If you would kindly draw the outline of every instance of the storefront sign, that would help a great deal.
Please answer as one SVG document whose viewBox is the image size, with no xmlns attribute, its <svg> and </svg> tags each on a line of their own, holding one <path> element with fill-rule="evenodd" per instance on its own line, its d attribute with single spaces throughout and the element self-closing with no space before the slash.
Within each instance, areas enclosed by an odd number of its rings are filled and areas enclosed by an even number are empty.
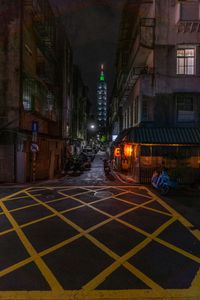
<svg viewBox="0 0 200 300">
<path fill-rule="evenodd" d="M 121 150 L 118 146 L 116 149 L 115 147 L 114 153 L 114 157 L 120 157 L 121 153 Z"/>
<path fill-rule="evenodd" d="M 131 157 L 132 156 L 133 148 L 131 144 L 125 144 L 124 147 L 124 153 L 125 157 Z"/>
</svg>

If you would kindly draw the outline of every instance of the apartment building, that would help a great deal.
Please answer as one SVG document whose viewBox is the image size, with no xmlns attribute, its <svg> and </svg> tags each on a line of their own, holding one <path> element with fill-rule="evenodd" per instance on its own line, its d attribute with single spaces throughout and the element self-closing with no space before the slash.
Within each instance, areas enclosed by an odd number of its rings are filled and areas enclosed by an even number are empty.
<svg viewBox="0 0 200 300">
<path fill-rule="evenodd" d="M 32 180 L 33 174 L 33 153 L 31 145 L 37 143 L 36 152 L 35 179 L 42 179 L 52 178 L 62 170 L 62 157 L 65 150 L 65 141 L 69 135 L 70 119 L 70 109 L 72 93 L 72 56 L 71 49 L 66 36 L 60 34 L 62 25 L 57 22 L 48 0 L 1 1 L 0 2 L 1 19 L 0 40 L 1 45 L 0 62 L 0 182 L 24 182 Z"/>
<path fill-rule="evenodd" d="M 176 168 L 178 161 L 177 157 L 182 158 L 182 162 L 185 167 L 194 169 L 197 174 L 199 170 L 200 116 L 200 86 L 199 82 L 200 72 L 200 0 L 187 0 L 183 1 L 173 0 L 158 0 L 144 1 L 127 1 L 124 7 L 121 23 L 116 65 L 117 65 L 117 72 L 111 105 L 110 119 L 111 123 L 111 131 L 113 135 L 118 134 L 118 141 L 132 143 L 132 152 L 136 158 L 132 155 L 125 167 L 140 181 L 143 170 L 149 169 L 149 175 L 154 167 L 165 166 L 171 168 Z M 140 159 L 140 166 L 136 162 Z M 173 147 L 174 142 L 177 147 Z"/>
<path fill-rule="evenodd" d="M 73 118 L 71 132 L 71 143 L 73 151 L 71 152 L 76 153 L 80 153 L 80 152 L 85 145 L 86 147 L 87 141 L 88 120 L 89 116 L 89 100 L 88 93 L 89 91 L 87 86 L 85 86 L 80 69 L 77 65 L 73 65 L 73 83 L 74 81 L 73 88 Z"/>
</svg>

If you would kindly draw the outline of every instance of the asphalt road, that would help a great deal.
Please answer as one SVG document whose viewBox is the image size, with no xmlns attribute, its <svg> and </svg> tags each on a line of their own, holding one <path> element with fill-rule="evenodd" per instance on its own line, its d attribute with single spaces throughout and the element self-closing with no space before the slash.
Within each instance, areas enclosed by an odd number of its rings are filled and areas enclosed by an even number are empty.
<svg viewBox="0 0 200 300">
<path fill-rule="evenodd" d="M 145 186 L 130 186 L 122 185 L 113 178 L 106 178 L 103 172 L 102 156 L 97 156 L 91 171 L 75 178 L 66 177 L 60 181 L 21 188 L 1 188 L 0 217 L 0 299 L 96 299 L 114 299 L 118 300 L 127 299 L 188 299 L 200 300 L 200 233 L 198 229 L 175 209 Z"/>
</svg>

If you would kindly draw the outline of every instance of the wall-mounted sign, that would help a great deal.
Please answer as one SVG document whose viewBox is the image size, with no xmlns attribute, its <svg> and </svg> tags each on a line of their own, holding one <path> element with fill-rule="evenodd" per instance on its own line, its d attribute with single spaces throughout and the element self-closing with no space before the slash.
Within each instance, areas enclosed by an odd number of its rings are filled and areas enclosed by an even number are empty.
<svg viewBox="0 0 200 300">
<path fill-rule="evenodd" d="M 112 135 L 112 141 L 115 141 L 118 135 Z"/>
<path fill-rule="evenodd" d="M 36 121 L 32 121 L 32 133 L 38 133 L 39 125 L 38 127 L 38 122 Z"/>
<path fill-rule="evenodd" d="M 32 153 L 36 153 L 39 152 L 39 148 L 38 144 L 37 144 L 33 142 L 32 143 L 30 149 Z"/>
<path fill-rule="evenodd" d="M 116 149 L 115 147 L 114 153 L 114 157 L 119 157 L 121 154 L 121 150 L 118 146 Z"/>
<path fill-rule="evenodd" d="M 124 147 L 124 153 L 125 157 L 131 157 L 132 156 L 133 148 L 131 144 L 125 144 Z"/>
</svg>

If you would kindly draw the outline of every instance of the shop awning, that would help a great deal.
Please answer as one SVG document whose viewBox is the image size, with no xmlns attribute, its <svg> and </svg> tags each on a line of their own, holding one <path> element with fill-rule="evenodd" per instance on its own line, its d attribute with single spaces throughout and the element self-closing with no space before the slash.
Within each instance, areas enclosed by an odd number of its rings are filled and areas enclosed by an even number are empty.
<svg viewBox="0 0 200 300">
<path fill-rule="evenodd" d="M 122 132 L 117 138 L 115 142 L 118 144 L 124 141 L 125 142 L 137 143 L 146 144 L 183 144 L 200 145 L 200 128 L 188 128 L 190 127 L 184 128 L 153 128 L 137 127 L 133 127 L 122 131 Z"/>
<path fill-rule="evenodd" d="M 122 141 L 127 135 L 130 129 L 125 129 L 119 133 L 116 139 L 113 144 L 116 145 L 122 142 Z"/>
</svg>

